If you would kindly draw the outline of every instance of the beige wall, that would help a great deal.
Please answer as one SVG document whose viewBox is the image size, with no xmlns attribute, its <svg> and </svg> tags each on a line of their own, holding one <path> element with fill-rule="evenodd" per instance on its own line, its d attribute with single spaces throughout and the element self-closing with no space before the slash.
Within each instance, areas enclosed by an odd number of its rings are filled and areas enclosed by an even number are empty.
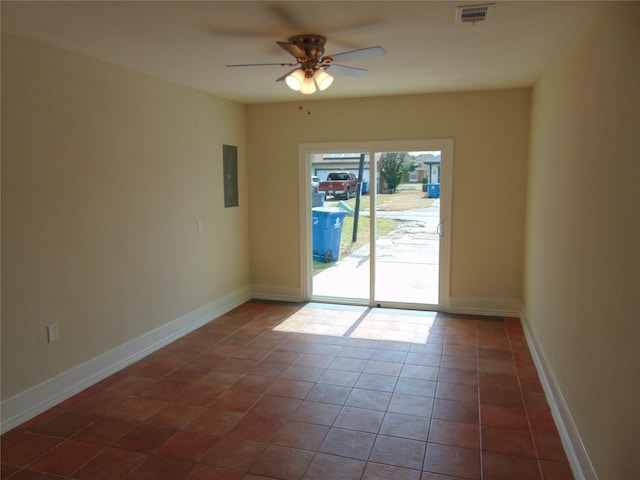
<svg viewBox="0 0 640 480">
<path fill-rule="evenodd" d="M 640 4 L 605 3 L 592 7 L 567 46 L 548 68 L 534 89 L 529 184 L 525 300 L 527 317 L 542 354 L 551 370 L 599 479 L 611 480 L 639 478 L 640 410 L 640 158 Z"/>
<path fill-rule="evenodd" d="M 247 109 L 250 166 L 251 248 L 252 284 L 299 290 L 300 266 L 298 203 L 298 144 L 324 142 L 431 139 L 450 138 L 454 140 L 451 291 L 452 297 L 521 300 L 524 227 L 530 108 L 530 88 L 492 91 L 326 101 L 302 101 L 295 103 L 252 105 Z"/>
<path fill-rule="evenodd" d="M 233 103 L 15 37 L 2 36 L 2 396 L 3 400 L 236 290 L 249 287 L 247 170 L 244 107 Z M 224 209 L 222 186 L 222 144 L 239 146 L 240 207 Z M 60 340 L 48 345 L 46 338 L 46 324 L 59 323 Z M 203 219 L 204 232 L 197 234 L 196 219 Z"/>
</svg>

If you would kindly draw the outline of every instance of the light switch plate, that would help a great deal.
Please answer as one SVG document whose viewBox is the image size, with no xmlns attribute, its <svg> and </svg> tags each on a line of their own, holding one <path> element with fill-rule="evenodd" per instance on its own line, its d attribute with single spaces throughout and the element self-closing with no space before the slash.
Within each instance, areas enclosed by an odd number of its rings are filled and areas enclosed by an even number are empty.
<svg viewBox="0 0 640 480">
<path fill-rule="evenodd" d="M 47 326 L 48 343 L 52 343 L 58 340 L 59 336 L 59 331 L 57 322 L 53 324 Z"/>
</svg>

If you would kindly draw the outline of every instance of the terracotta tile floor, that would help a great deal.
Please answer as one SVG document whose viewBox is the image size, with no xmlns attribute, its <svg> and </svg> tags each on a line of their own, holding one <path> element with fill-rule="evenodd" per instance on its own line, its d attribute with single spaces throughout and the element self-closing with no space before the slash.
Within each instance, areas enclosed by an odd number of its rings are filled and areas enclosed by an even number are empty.
<svg viewBox="0 0 640 480">
<path fill-rule="evenodd" d="M 316 304 L 299 305 L 249 302 L 1 436 L 2 479 L 139 479 L 235 480 L 390 479 L 415 480 L 477 479 L 487 480 L 566 479 L 573 478 L 518 319 L 457 316 L 431 313 Z"/>
</svg>

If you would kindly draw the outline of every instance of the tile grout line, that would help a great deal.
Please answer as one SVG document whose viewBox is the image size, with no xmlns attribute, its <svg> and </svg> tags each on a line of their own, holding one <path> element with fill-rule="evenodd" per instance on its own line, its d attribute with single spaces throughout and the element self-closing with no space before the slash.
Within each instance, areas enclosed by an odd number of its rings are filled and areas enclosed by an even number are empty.
<svg viewBox="0 0 640 480">
<path fill-rule="evenodd" d="M 483 446 L 482 423 L 482 414 L 480 388 L 480 364 L 479 349 L 478 328 L 476 323 L 476 350 L 477 386 L 478 417 L 479 455 L 479 465 L 480 469 L 479 474 L 480 480 L 484 480 L 483 455 Z"/>
<path fill-rule="evenodd" d="M 242 377 L 228 385 L 221 387 L 225 392 L 235 391 L 240 392 L 245 391 L 239 388 L 236 390 L 231 389 L 235 384 L 248 376 L 253 375 L 249 372 L 276 351 L 283 349 L 281 348 L 288 343 L 289 343 L 291 347 L 297 347 L 293 344 L 300 343 L 295 350 L 283 350 L 281 351 L 292 353 L 291 360 L 287 360 L 287 367 L 285 370 L 278 372 L 276 376 L 266 375 L 262 375 L 273 379 L 269 387 L 262 391 L 256 391 L 246 390 L 249 392 L 256 394 L 256 400 L 246 411 L 238 412 L 243 414 L 234 424 L 235 427 L 253 407 L 262 399 L 266 397 L 281 397 L 289 399 L 295 399 L 298 403 L 295 409 L 290 413 L 288 413 L 282 424 L 278 426 L 272 437 L 275 437 L 283 429 L 287 422 L 292 421 L 292 417 L 295 412 L 302 404 L 314 389 L 319 386 L 333 386 L 333 383 L 321 383 L 322 375 L 327 372 L 330 368 L 331 363 L 325 365 L 324 363 L 320 366 L 321 374 L 314 380 L 304 380 L 297 377 L 289 379 L 295 382 L 308 382 L 312 384 L 305 394 L 304 388 L 303 391 L 297 390 L 299 396 L 289 396 L 282 390 L 273 395 L 268 393 L 273 383 L 278 380 L 286 378 L 283 376 L 292 369 L 295 365 L 308 366 L 302 363 L 298 364 L 305 355 L 318 355 L 330 357 L 334 360 L 339 358 L 344 359 L 356 360 L 360 359 L 365 361 L 365 366 L 362 368 L 357 370 L 353 370 L 354 374 L 357 373 L 357 375 L 353 375 L 354 379 L 352 385 L 341 385 L 347 388 L 349 393 L 346 399 L 340 403 L 334 403 L 334 401 L 312 400 L 307 400 L 310 402 L 314 401 L 322 403 L 333 404 L 339 406 L 338 412 L 335 418 L 331 421 L 331 425 L 318 424 L 300 419 L 294 420 L 315 425 L 323 425 L 327 427 L 327 429 L 320 442 L 320 446 L 323 444 L 332 428 L 344 428 L 357 431 L 367 432 L 370 430 L 361 430 L 355 427 L 339 426 L 336 425 L 337 420 L 341 412 L 347 407 L 346 403 L 351 393 L 353 393 L 356 388 L 367 390 L 386 392 L 389 390 L 379 389 L 375 387 L 379 387 L 383 384 L 371 384 L 368 377 L 368 383 L 357 387 L 358 383 L 365 373 L 366 367 L 373 359 L 374 353 L 365 358 L 358 356 L 366 352 L 354 351 L 349 353 L 356 356 L 342 356 L 341 353 L 346 353 L 345 349 L 349 346 L 348 343 L 332 343 L 330 338 L 325 338 L 325 336 L 312 335 L 313 338 L 318 337 L 317 342 L 313 340 L 307 342 L 303 342 L 300 336 L 295 336 L 290 333 L 280 339 L 276 334 L 276 336 L 268 338 L 269 341 L 273 341 L 273 345 L 270 345 L 267 341 L 264 345 L 269 345 L 268 349 L 259 359 L 240 356 L 241 357 L 233 357 L 234 354 L 252 346 L 256 347 L 256 344 L 262 339 L 267 339 L 266 335 L 268 333 L 274 331 L 275 327 L 283 322 L 293 314 L 288 312 L 287 316 L 283 315 L 276 320 L 272 320 L 268 325 L 257 325 L 256 323 L 260 319 L 269 316 L 269 311 L 260 311 L 262 312 L 257 312 L 248 319 L 245 318 L 244 323 L 230 333 L 220 331 L 219 333 L 227 333 L 225 336 L 220 338 L 213 343 L 210 344 L 207 342 L 208 347 L 203 349 L 188 359 L 175 364 L 175 367 L 168 372 L 161 375 L 157 375 L 163 372 L 162 368 L 148 369 L 149 366 L 142 361 L 143 365 L 137 365 L 144 369 L 144 374 L 154 376 L 142 376 L 139 378 L 147 378 L 153 381 L 149 385 L 156 385 L 158 384 L 184 366 L 189 364 L 197 358 L 202 356 L 214 346 L 230 346 L 237 347 L 237 349 L 227 349 L 224 351 L 224 356 L 221 355 L 221 362 L 228 359 L 244 359 L 254 361 L 255 365 L 247 370 L 241 372 L 222 370 L 218 370 L 222 373 L 236 373 Z M 413 470 L 415 469 L 413 467 L 403 466 L 391 463 L 376 461 L 372 460 L 373 456 L 374 448 L 378 439 L 382 434 L 396 438 L 395 434 L 385 434 L 381 433 L 385 420 L 390 413 L 391 400 L 402 376 L 404 368 L 408 365 L 414 365 L 414 363 L 408 364 L 410 353 L 411 355 L 413 342 L 405 349 L 399 349 L 399 345 L 394 344 L 399 342 L 389 341 L 395 345 L 389 345 L 395 348 L 387 349 L 382 349 L 380 348 L 381 341 L 377 341 L 376 346 L 367 347 L 365 343 L 360 343 L 352 345 L 355 348 L 371 348 L 374 352 L 378 350 L 382 351 L 387 350 L 395 352 L 405 352 L 401 362 L 396 362 L 400 365 L 400 369 L 396 375 L 388 373 L 371 373 L 378 375 L 387 375 L 395 377 L 394 388 L 389 392 L 390 396 L 385 405 L 381 403 L 380 407 L 384 406 L 384 410 L 378 410 L 369 406 L 361 406 L 353 405 L 353 408 L 360 408 L 368 410 L 379 411 L 383 414 L 379 424 L 376 428 L 376 432 L 370 432 L 374 434 L 374 441 L 366 459 L 345 455 L 324 453 L 324 454 L 334 456 L 336 455 L 342 458 L 354 460 L 362 460 L 364 463 L 363 470 L 360 478 L 363 478 L 368 464 L 373 463 L 384 465 L 393 468 Z M 210 454 L 215 445 L 210 446 L 197 461 L 188 460 L 184 460 L 177 457 L 170 456 L 165 453 L 157 453 L 162 447 L 168 443 L 175 434 L 175 433 L 187 431 L 187 426 L 191 424 L 198 415 L 197 415 L 176 428 L 171 427 L 176 431 L 169 437 L 165 440 L 163 444 L 157 447 L 150 453 L 140 450 L 130 450 L 126 448 L 113 447 L 119 440 L 117 439 L 112 441 L 108 444 L 88 442 L 92 444 L 100 447 L 96 454 L 89 458 L 85 462 L 64 478 L 70 478 L 74 473 L 79 471 L 104 452 L 111 448 L 115 448 L 121 450 L 139 453 L 145 456 L 144 459 L 127 473 L 126 478 L 134 476 L 137 471 L 151 459 L 160 457 L 165 458 L 184 461 L 192 465 L 192 469 L 196 465 L 208 465 L 217 468 L 227 468 L 212 463 L 210 464 L 203 461 L 206 456 Z M 455 330 L 457 325 L 450 325 L 450 323 L 447 319 L 446 327 L 444 331 L 444 335 L 438 334 L 438 343 L 433 343 L 434 346 L 439 344 L 440 345 L 438 357 L 437 356 L 438 373 L 435 380 L 435 388 L 433 392 L 432 402 L 428 410 L 429 425 L 426 432 L 425 449 L 422 455 L 422 463 L 419 469 L 422 474 L 431 472 L 430 471 L 424 470 L 430 438 L 433 427 L 433 417 L 435 410 L 439 387 L 440 381 L 440 373 L 442 369 L 446 351 L 447 340 L 454 341 L 453 346 L 462 345 L 467 343 L 466 341 L 460 342 L 457 338 L 458 334 L 462 340 L 466 340 L 466 333 L 461 334 Z M 528 374 L 521 378 L 521 369 L 518 368 L 518 363 L 516 360 L 516 353 L 514 350 L 514 342 L 518 343 L 518 332 L 516 329 L 517 325 L 506 321 L 508 319 L 503 319 L 504 329 L 509 350 L 510 359 L 515 369 L 518 384 L 519 396 L 523 406 L 523 411 L 526 417 L 529 431 L 529 436 L 533 445 L 533 452 L 536 457 L 539 478 L 543 478 L 543 472 L 541 460 L 539 457 L 538 447 L 536 443 L 532 426 L 532 420 L 529 414 L 529 408 L 525 400 L 525 393 L 523 389 L 523 381 L 528 380 Z M 490 341 L 494 339 L 489 338 L 489 343 L 481 343 L 485 340 L 488 340 L 483 335 L 481 339 L 482 332 L 491 334 L 490 330 L 485 331 L 483 328 L 484 324 L 479 321 L 474 320 L 474 327 L 473 331 L 474 337 L 474 350 L 468 349 L 469 353 L 475 350 L 475 369 L 477 382 L 476 391 L 476 397 L 478 412 L 478 417 L 479 453 L 480 457 L 479 462 L 480 469 L 479 473 L 479 477 L 481 480 L 485 477 L 485 473 L 483 470 L 483 459 L 482 418 L 481 387 L 480 383 L 481 369 L 481 359 L 480 354 L 481 346 L 485 345 L 486 349 L 491 349 L 492 342 Z M 97 418 L 106 418 L 113 409 L 106 411 L 101 410 L 103 409 L 95 410 L 92 409 L 88 410 L 83 409 L 79 410 L 75 407 L 82 405 L 87 401 L 91 400 L 91 396 L 82 399 L 74 404 L 69 404 L 69 408 L 59 408 L 60 412 L 59 414 L 51 417 L 48 417 L 37 425 L 33 425 L 30 429 L 25 431 L 25 433 L 36 434 L 35 429 L 54 420 L 67 412 L 74 412 L 96 413 Z M 51 435 L 47 435 L 53 438 L 60 440 L 60 442 L 39 456 L 31 459 L 29 462 L 22 466 L 16 466 L 17 470 L 10 475 L 15 475 L 24 470 L 28 470 L 28 466 L 32 464 L 51 452 L 51 451 L 67 442 L 74 439 L 77 434 L 85 430 L 95 423 L 96 419 L 93 419 L 81 427 L 77 431 L 62 438 Z M 302 450 L 314 453 L 310 457 L 309 463 L 306 465 L 305 469 L 300 478 L 304 478 L 313 464 L 314 460 L 321 454 L 320 447 L 314 448 L 291 447 L 283 444 L 273 443 L 273 438 L 269 441 L 259 441 L 257 442 L 264 445 L 265 450 L 271 446 L 277 447 L 290 448 L 297 450 Z M 127 399 L 135 398 L 165 401 L 151 396 L 150 398 L 142 395 L 147 391 L 146 388 L 139 391 L 130 391 L 125 388 L 122 392 Z M 246 330 L 247 337 L 241 337 L 234 340 L 235 341 L 241 341 L 251 336 L 252 339 L 247 344 L 225 343 L 221 343 L 228 340 L 242 330 Z M 142 420 L 135 419 L 135 425 L 126 432 L 120 435 L 120 439 L 127 435 L 131 431 L 141 425 L 146 425 L 148 417 Z M 243 471 L 244 475 L 249 475 L 249 471 L 253 468 L 262 456 L 259 456 L 251 463 L 252 464 Z M 523 368 L 522 373 L 529 374 L 527 359 L 522 357 Z M 424 380 L 429 377 L 431 376 L 423 377 L 414 376 L 415 372 L 407 372 L 413 375 L 405 378 L 413 379 Z M 234 321 L 232 317 L 228 324 L 223 323 L 222 327 L 228 326 L 231 327 L 236 326 L 238 320 Z M 247 440 L 240 437 L 228 437 L 228 433 L 221 435 L 214 435 L 220 437 L 218 440 L 226 437 L 229 438 L 234 438 L 242 440 Z M 95 392 L 100 395 L 104 392 L 108 390 L 110 385 L 103 386 L 99 391 Z M 194 337 L 194 347 L 206 337 Z M 218 371 L 216 368 L 217 363 L 213 366 L 207 367 L 207 371 L 210 372 Z M 490 361 L 484 368 L 491 370 L 494 366 Z M 326 346 L 330 346 L 336 353 L 330 353 L 326 351 L 327 350 Z M 458 355 L 460 350 L 453 349 L 452 354 L 454 357 Z M 412 438 L 398 434 L 398 438 L 407 439 L 411 440 Z M 245 354 L 246 355 L 256 354 L 260 352 L 255 351 L 249 352 L 248 350 Z M 189 385 L 196 385 L 198 381 L 188 381 Z M 397 412 L 395 413 L 409 415 L 411 414 L 403 410 L 403 412 Z M 448 368 L 455 368 L 456 363 L 451 363 Z M 135 371 L 132 371 L 130 376 L 133 377 L 137 376 Z M 209 403 L 207 406 L 202 406 L 203 409 L 212 408 Z M 155 425 L 167 427 L 167 425 L 151 423 L 151 425 Z M 415 358 L 415 365 L 420 365 L 422 364 Z M 159 412 L 163 407 L 158 407 L 154 412 Z M 156 359 L 149 362 L 157 361 L 162 363 L 162 359 Z M 304 347 L 310 347 L 310 350 L 304 350 Z M 325 353 L 321 353 L 317 350 L 325 350 Z M 246 386 L 249 387 L 254 384 L 247 383 Z M 427 415 L 427 409 L 423 410 L 423 412 Z M 420 396 L 426 399 L 425 395 L 420 394 Z M 422 351 L 416 347 L 416 352 Z M 313 358 L 309 357 L 307 363 Z M 447 380 L 443 376 L 442 381 Z M 523 350 L 519 350 L 518 353 L 525 351 Z M 217 396 L 212 401 L 213 403 L 218 396 Z M 141 374 L 142 370 L 136 373 Z M 426 341 L 424 345 L 429 345 Z M 214 434 L 208 433 L 206 435 L 212 435 Z M 453 383 L 458 383 L 458 381 L 454 381 Z M 336 383 L 335 386 L 341 386 Z M 411 393 L 407 393 L 407 395 L 412 395 Z M 93 408 L 96 405 L 91 404 Z M 125 419 L 130 417 L 121 417 Z M 350 366 L 354 367 L 357 365 L 352 365 Z M 75 440 L 79 442 L 83 440 Z M 415 456 L 413 460 L 417 460 Z M 122 377 L 127 379 L 127 376 Z M 286 411 L 281 412 L 286 414 Z M 400 357 L 398 354 L 398 361 Z M 472 362 L 469 366 L 473 365 Z M 483 355 L 484 358 L 487 355 Z M 470 390 L 471 393 L 474 390 Z M 446 442 L 444 445 L 448 445 Z M 62 430 L 57 431 L 62 432 Z"/>
<path fill-rule="evenodd" d="M 518 369 L 514 354 L 513 345 L 511 338 L 511 332 L 510 332 L 507 323 L 507 337 L 513 361 L 519 388 L 519 392 L 527 422 L 529 429 L 529 434 L 533 446 L 540 479 L 544 478 L 537 445 L 535 439 L 527 406 L 524 396 L 524 394 L 520 377 L 520 373 Z"/>
</svg>

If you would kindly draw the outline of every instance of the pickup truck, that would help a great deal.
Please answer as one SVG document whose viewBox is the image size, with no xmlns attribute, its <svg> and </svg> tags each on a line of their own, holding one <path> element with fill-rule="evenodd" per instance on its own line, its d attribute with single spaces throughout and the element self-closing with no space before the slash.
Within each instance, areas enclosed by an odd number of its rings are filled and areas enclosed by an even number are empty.
<svg viewBox="0 0 640 480">
<path fill-rule="evenodd" d="M 318 186 L 318 192 L 322 193 L 326 196 L 331 195 L 336 198 L 340 196 L 346 200 L 356 193 L 358 184 L 357 176 L 350 172 L 332 172 L 328 174 L 326 181 L 321 181 Z"/>
</svg>

